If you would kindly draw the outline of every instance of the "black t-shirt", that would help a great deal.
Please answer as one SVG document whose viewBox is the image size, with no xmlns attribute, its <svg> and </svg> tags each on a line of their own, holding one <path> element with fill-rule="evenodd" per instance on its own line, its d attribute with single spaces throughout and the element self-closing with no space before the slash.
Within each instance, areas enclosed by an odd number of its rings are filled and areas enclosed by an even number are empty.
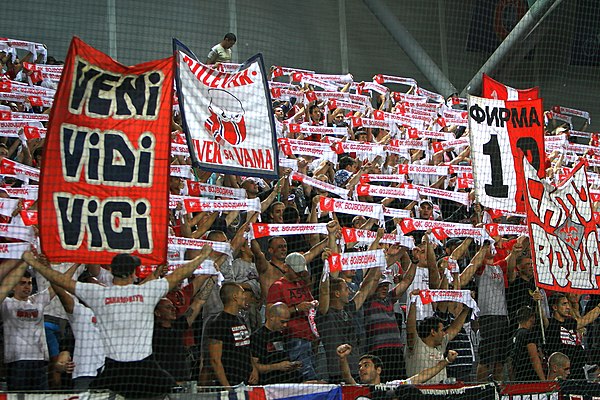
<svg viewBox="0 0 600 400">
<path fill-rule="evenodd" d="M 546 340 L 545 353 L 548 357 L 555 352 L 561 352 L 569 357 L 571 364 L 571 368 L 570 379 L 585 379 L 585 374 L 583 368 L 585 364 L 585 352 L 581 344 L 580 339 L 577 334 L 577 323 L 575 319 L 569 318 L 562 322 L 551 317 L 546 333 Z"/>
<path fill-rule="evenodd" d="M 162 327 L 157 322 L 154 327 L 153 336 L 153 354 L 155 359 L 162 368 L 171 374 L 176 381 L 182 381 L 189 380 L 190 376 L 190 366 L 186 359 L 188 354 L 185 348 L 183 340 L 184 332 L 188 329 L 187 318 L 183 316 L 173 321 L 171 328 Z"/>
<path fill-rule="evenodd" d="M 284 342 L 285 338 L 281 332 L 272 331 L 263 326 L 251 335 L 251 349 L 253 357 L 258 358 L 258 363 L 268 365 L 278 363 L 284 361 L 289 361 L 289 357 L 285 349 Z M 286 383 L 301 383 L 302 377 L 297 369 L 292 371 L 276 371 L 260 374 L 260 380 L 259 384 L 263 385 L 267 384 Z"/>
<path fill-rule="evenodd" d="M 527 281 L 518 276 L 517 276 L 514 282 L 510 283 L 506 291 L 506 296 L 508 313 L 511 324 L 516 328 L 517 324 L 516 319 L 516 313 L 522 306 L 529 306 L 535 308 L 538 306 L 529 293 L 530 289 L 533 292 L 536 288 L 534 279 Z"/>
<path fill-rule="evenodd" d="M 357 375 L 357 369 L 360 355 L 355 349 L 359 350 L 359 342 L 355 327 L 354 321 L 357 313 L 356 306 L 354 301 L 350 301 L 342 310 L 335 309 L 330 307 L 326 314 L 317 313 L 316 320 L 317 328 L 323 342 L 326 354 L 329 376 L 334 379 L 341 378 L 341 372 L 339 364 L 339 359 L 337 355 L 337 347 L 342 344 L 346 343 L 350 344 L 354 349 L 348 358 L 348 363 L 353 375 Z"/>
<path fill-rule="evenodd" d="M 531 362 L 527 348 L 528 343 L 533 343 L 537 345 L 538 342 L 536 333 L 537 332 L 522 328 L 518 328 L 511 342 L 511 355 L 514 374 L 514 381 L 522 382 L 523 381 L 537 381 L 539 378 L 536 373 Z"/>
<path fill-rule="evenodd" d="M 248 329 L 241 319 L 237 315 L 233 315 L 225 312 L 222 312 L 209 322 L 206 329 L 206 338 L 217 340 L 222 342 L 222 353 L 221 360 L 225 373 L 230 385 L 236 385 L 242 382 L 247 382 L 252 371 L 252 367 L 250 347 L 250 334 Z"/>
</svg>

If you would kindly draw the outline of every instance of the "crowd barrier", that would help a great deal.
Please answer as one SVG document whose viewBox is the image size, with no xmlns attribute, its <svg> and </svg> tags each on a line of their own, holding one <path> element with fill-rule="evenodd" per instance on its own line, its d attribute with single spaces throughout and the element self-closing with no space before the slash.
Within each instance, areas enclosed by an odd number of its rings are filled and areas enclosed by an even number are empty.
<svg viewBox="0 0 600 400">
<path fill-rule="evenodd" d="M 461 400 L 600 400 L 600 384 L 572 381 L 557 382 L 514 383 L 502 385 L 492 383 L 473 385 L 456 384 L 452 385 L 401 385 L 351 386 L 308 384 L 283 384 L 247 387 L 238 387 L 232 390 L 191 393 L 176 393 L 165 395 L 165 399 L 176 400 L 372 400 L 396 399 L 425 400 L 441 400 L 446 399 Z M 122 396 L 109 392 L 87 392 L 83 393 L 0 393 L 0 400 L 125 400 Z"/>
</svg>

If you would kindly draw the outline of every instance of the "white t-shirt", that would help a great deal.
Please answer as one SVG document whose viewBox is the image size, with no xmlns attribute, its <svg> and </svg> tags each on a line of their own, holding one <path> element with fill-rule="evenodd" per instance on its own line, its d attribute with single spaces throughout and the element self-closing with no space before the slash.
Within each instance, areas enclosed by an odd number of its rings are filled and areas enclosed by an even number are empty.
<svg viewBox="0 0 600 400">
<path fill-rule="evenodd" d="M 209 60 L 214 59 L 214 63 L 230 63 L 232 59 L 232 50 L 223 48 L 220 43 L 212 47 L 207 57 Z"/>
<path fill-rule="evenodd" d="M 405 293 L 410 294 L 414 289 L 425 290 L 429 289 L 429 268 L 416 267 L 415 276 L 411 284 L 406 291 Z M 423 304 L 419 295 L 417 296 L 416 303 L 416 318 L 418 321 L 433 315 L 433 311 L 432 304 Z M 405 303 L 407 315 L 409 310 L 411 299 L 408 295 Z M 398 301 L 395 306 L 395 312 L 401 313 L 400 309 L 401 303 Z"/>
<path fill-rule="evenodd" d="M 73 313 L 67 316 L 75 339 L 75 344 L 73 354 L 73 359 L 75 366 L 72 376 L 73 378 L 84 377 L 92 377 L 97 375 L 97 370 L 104 365 L 105 353 L 101 334 L 97 324 L 97 320 L 92 310 L 75 301 Z"/>
<path fill-rule="evenodd" d="M 164 279 L 157 279 L 141 285 L 133 285 L 104 287 L 94 284 L 76 282 L 76 295 L 92 309 L 96 315 L 103 340 L 106 357 L 116 361 L 124 362 L 137 361 L 144 359 L 152 354 L 152 342 L 154 319 L 154 310 L 159 300 L 168 293 L 168 282 Z"/>
<path fill-rule="evenodd" d="M 36 294 L 32 295 L 25 301 L 21 301 L 14 298 L 7 298 L 3 301 L 1 311 L 3 321 L 4 337 L 4 363 L 26 360 L 49 360 L 49 355 L 47 346 L 44 326 L 43 311 L 44 307 L 50 303 L 50 296 L 47 289 Z"/>
</svg>

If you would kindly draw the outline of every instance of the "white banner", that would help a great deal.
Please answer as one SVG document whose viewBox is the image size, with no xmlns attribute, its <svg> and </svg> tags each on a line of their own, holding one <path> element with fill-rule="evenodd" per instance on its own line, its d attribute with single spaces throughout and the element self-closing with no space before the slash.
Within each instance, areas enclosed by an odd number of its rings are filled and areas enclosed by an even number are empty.
<svg viewBox="0 0 600 400">
<path fill-rule="evenodd" d="M 255 56 L 246 62 L 240 70 L 235 72 L 221 72 L 199 62 L 185 46 L 175 40 L 177 68 L 177 89 L 184 128 L 195 148 L 190 149 L 194 163 L 204 169 L 230 174 L 276 178 L 278 168 L 275 126 L 271 111 L 269 91 L 261 55 Z"/>
</svg>

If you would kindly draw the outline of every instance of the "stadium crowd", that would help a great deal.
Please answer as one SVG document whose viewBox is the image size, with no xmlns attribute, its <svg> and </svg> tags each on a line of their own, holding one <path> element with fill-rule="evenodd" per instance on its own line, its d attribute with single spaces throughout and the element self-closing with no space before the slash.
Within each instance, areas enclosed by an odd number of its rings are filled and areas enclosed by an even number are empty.
<svg viewBox="0 0 600 400">
<path fill-rule="evenodd" d="M 321 81 L 329 90 L 358 96 L 337 99 L 318 97 L 317 73 L 311 83 L 301 82 L 307 71 L 272 67 L 270 73 L 274 116 L 282 160 L 277 180 L 196 171 L 195 182 L 234 189 L 246 199 L 259 199 L 262 213 L 247 211 L 187 213 L 181 203 L 171 210 L 169 235 L 223 244 L 184 250 L 179 268 L 141 266 L 136 256 L 116 255 L 111 265 L 51 264 L 33 249 L 18 257 L 3 255 L 0 290 L 4 345 L 2 357 L 8 390 L 109 388 L 129 396 L 163 392 L 191 380 L 205 387 L 300 382 L 364 383 L 369 384 L 400 380 L 404 383 L 481 382 L 492 378 L 498 381 L 541 381 L 549 379 L 594 379 L 600 355 L 600 297 L 547 292 L 536 287 L 528 235 L 492 231 L 481 237 L 444 237 L 433 225 L 426 229 L 406 229 L 419 221 L 441 221 L 478 227 L 493 225 L 524 227 L 525 216 L 488 209 L 473 201 L 469 151 L 467 126 L 445 122 L 465 112 L 465 103 L 455 95 L 444 100 L 409 83 L 392 83 L 405 91 L 377 93 L 384 80 L 374 79 L 370 87 L 345 76 Z M 36 232 L 36 180 L 2 170 L 1 211 L 2 243 L 25 243 L 22 232 Z M 61 65 L 41 53 L 18 58 L 16 52 L 5 49 L 0 53 L 3 81 L 55 90 L 57 81 L 53 73 L 39 73 L 34 65 Z M 38 170 L 43 164 L 43 132 L 46 121 L 40 121 L 35 138 L 27 128 L 0 128 L 0 156 Z M 332 255 L 359 253 L 382 250 L 384 268 L 364 266 L 329 272 Z M 349 199 L 386 206 L 385 217 L 322 210 L 325 198 Z M 0 112 L 48 114 L 51 106 L 26 96 L 8 96 L 0 93 Z M 255 237 L 252 226 L 259 221 L 269 224 L 323 224 L 320 232 Z M 410 117 L 420 122 L 422 131 L 432 132 L 432 138 L 414 136 L 408 124 L 398 123 L 388 129 L 375 126 L 381 112 Z M 387 189 L 437 188 L 437 192 L 418 190 L 418 199 L 356 191 L 358 186 L 376 181 Z M 208 54 L 207 63 L 229 61 L 236 36 L 229 34 Z M 186 176 L 170 175 L 170 196 L 189 196 L 193 182 Z M 460 290 L 456 301 L 426 302 L 428 290 Z M 556 151 L 549 156 L 548 174 L 556 174 L 569 162 Z M 546 119 L 546 135 L 562 135 L 569 127 L 557 120 Z M 172 126 L 174 143 L 181 133 L 181 115 L 175 107 Z M 172 154 L 172 165 L 187 166 L 191 160 L 183 153 Z M 436 147 L 434 136 L 458 143 L 450 147 Z M 334 156 L 311 157 L 310 149 L 325 149 Z M 193 273 L 199 265 L 212 268 L 213 274 Z M 319 131 L 311 127 L 338 128 Z M 345 149 L 339 143 L 356 145 Z M 179 257 L 170 249 L 170 259 Z"/>
</svg>

